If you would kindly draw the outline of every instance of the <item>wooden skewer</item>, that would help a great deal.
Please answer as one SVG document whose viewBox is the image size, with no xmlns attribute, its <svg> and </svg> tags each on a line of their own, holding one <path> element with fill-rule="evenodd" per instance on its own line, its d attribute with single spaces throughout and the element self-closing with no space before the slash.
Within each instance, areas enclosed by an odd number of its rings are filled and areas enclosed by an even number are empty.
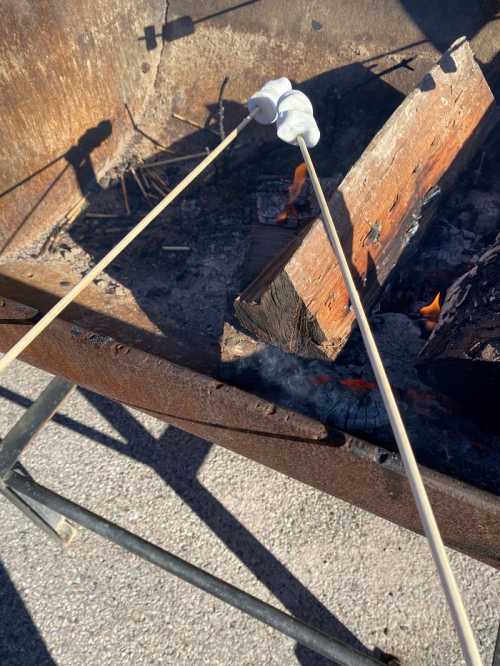
<svg viewBox="0 0 500 666">
<path fill-rule="evenodd" d="M 250 122 L 257 111 L 254 111 L 244 118 L 236 128 L 231 131 L 223 141 L 212 151 L 165 197 L 129 232 L 62 298 L 0 359 L 0 374 L 4 371 L 49 325 L 86 287 L 90 285 L 93 281 L 149 224 L 207 168 L 237 137 Z"/>
<path fill-rule="evenodd" d="M 299 136 L 297 140 L 309 173 L 322 215 L 324 226 L 338 262 L 376 379 L 406 471 L 417 508 L 433 557 L 467 664 L 471 666 L 481 666 L 482 662 L 460 593 L 447 556 L 438 526 L 435 519 L 405 427 L 359 295 L 350 271 L 339 237 L 307 147 L 303 138 Z"/>
</svg>

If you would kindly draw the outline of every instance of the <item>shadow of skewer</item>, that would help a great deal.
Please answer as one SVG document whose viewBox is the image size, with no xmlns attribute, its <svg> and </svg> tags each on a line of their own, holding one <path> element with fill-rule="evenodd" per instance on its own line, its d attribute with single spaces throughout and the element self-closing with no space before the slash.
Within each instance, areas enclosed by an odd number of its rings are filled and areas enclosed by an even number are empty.
<svg viewBox="0 0 500 666">
<path fill-rule="evenodd" d="M 194 34 L 196 24 L 212 19 L 243 8 L 244 7 L 260 2 L 260 0 L 247 0 L 237 5 L 232 6 L 194 20 L 188 15 L 179 17 L 171 21 L 167 20 L 163 27 L 161 32 L 157 33 L 154 25 L 149 25 L 144 28 L 144 36 L 138 38 L 138 41 L 144 41 L 148 51 L 156 49 L 158 45 L 158 37 L 164 42 L 171 42 L 188 36 Z"/>
</svg>

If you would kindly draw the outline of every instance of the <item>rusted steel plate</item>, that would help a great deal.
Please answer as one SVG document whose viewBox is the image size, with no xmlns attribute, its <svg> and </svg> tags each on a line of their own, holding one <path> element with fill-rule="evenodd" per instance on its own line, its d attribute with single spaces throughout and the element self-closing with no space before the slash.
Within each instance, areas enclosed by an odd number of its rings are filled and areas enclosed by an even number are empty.
<svg viewBox="0 0 500 666">
<path fill-rule="evenodd" d="M 473 47 L 480 61 L 486 63 L 496 55 L 500 32 L 499 21 L 487 23 L 496 13 L 491 4 L 457 0 L 451 7 L 442 2 L 429 4 L 394 0 L 365 1 L 319 0 L 309 3 L 302 0 L 261 0 L 254 3 L 223 0 L 170 0 L 159 77 L 159 92 L 173 90 L 175 94 L 162 94 L 161 107 L 152 108 L 145 127 L 167 145 L 175 142 L 188 152 L 204 146 L 208 136 L 206 132 L 193 133 L 192 127 L 175 119 L 158 127 L 158 108 L 165 119 L 173 112 L 204 125 L 210 115 L 214 123 L 220 86 L 225 76 L 231 77 L 226 92 L 225 122 L 229 128 L 242 117 L 243 109 L 250 92 L 260 87 L 264 81 L 281 76 L 287 76 L 313 97 L 322 129 L 350 105 L 354 88 L 358 87 L 369 102 L 361 105 L 372 110 L 384 106 L 396 90 L 409 93 L 444 49 L 459 35 L 474 36 Z M 348 124 L 335 128 L 331 171 L 342 168 L 350 147 L 361 134 L 364 148 L 365 128 L 356 122 L 357 109 L 355 104 Z M 255 127 L 253 144 L 272 141 L 276 135 L 267 128 Z M 162 48 L 161 26 L 156 25 L 156 40 L 150 40 L 149 47 L 158 51 Z M 344 108 L 332 108 L 332 101 Z M 409 66 L 403 65 L 405 59 L 410 61 Z M 181 29 L 186 23 L 191 29 Z M 326 102 L 318 108 L 319 100 Z"/>
<path fill-rule="evenodd" d="M 102 0 L 68 3 L 64 0 L 3 0 L 0 10 L 0 103 L 2 108 L 0 158 L 3 168 L 0 175 L 0 249 L 13 249 L 20 240 L 24 242 L 40 228 L 65 214 L 103 167 L 108 166 L 132 133 L 132 124 L 126 109 L 127 104 L 133 117 L 138 118 L 153 87 L 160 55 L 159 51 L 147 51 L 141 39 L 146 24 L 163 22 L 166 0 Z"/>
<path fill-rule="evenodd" d="M 23 359 L 50 372 L 56 373 L 89 389 L 152 414 L 162 420 L 231 450 L 329 494 L 334 495 L 409 529 L 420 532 L 420 523 L 402 466 L 398 458 L 375 446 L 338 432 L 329 434 L 321 423 L 279 407 L 206 376 L 196 373 L 61 320 L 57 320 L 25 352 Z M 500 569 L 500 499 L 423 468 L 424 481 L 446 544 Z M 0 311 L 0 348 L 5 351 L 26 331 L 37 311 L 4 299 Z"/>
<path fill-rule="evenodd" d="M 466 39 L 456 41 L 395 112 L 371 142 L 332 197 L 330 205 L 347 257 L 366 306 L 372 305 L 384 282 L 413 237 L 423 234 L 429 216 L 422 215 L 422 207 L 431 196 L 436 186 L 448 183 L 475 149 L 496 116 L 493 96 Z M 318 218 L 300 240 L 294 240 L 291 246 L 252 283 L 235 303 L 238 318 L 251 333 L 265 341 L 278 344 L 287 351 L 335 358 L 345 343 L 354 323 L 354 317 L 340 271 L 322 224 Z"/>
<path fill-rule="evenodd" d="M 294 435 L 311 439 L 326 438 L 326 427 L 312 419 L 293 413 L 211 378 L 129 346 L 110 337 L 61 320 L 57 320 L 34 341 L 22 356 L 27 362 L 126 404 L 139 408 L 162 413 L 165 419 L 172 417 L 183 418 L 218 429 L 232 429 L 236 431 L 255 431 L 284 437 Z M 5 305 L 0 310 L 0 346 L 2 350 L 8 349 L 30 326 L 30 320 L 19 321 L 19 305 L 4 298 Z M 26 307 L 21 305 L 21 314 L 26 315 Z M 32 309 L 32 318 L 37 316 L 38 310 Z"/>
</svg>

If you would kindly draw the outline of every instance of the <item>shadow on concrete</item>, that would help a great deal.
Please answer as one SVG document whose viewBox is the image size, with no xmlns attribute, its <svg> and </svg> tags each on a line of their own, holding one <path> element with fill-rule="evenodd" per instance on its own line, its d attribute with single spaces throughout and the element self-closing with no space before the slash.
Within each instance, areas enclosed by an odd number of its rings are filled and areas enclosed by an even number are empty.
<svg viewBox="0 0 500 666">
<path fill-rule="evenodd" d="M 56 662 L 52 658 L 28 611 L 4 567 L 0 561 L 0 663 L 4 666 L 49 666 L 55 666 Z"/>
</svg>

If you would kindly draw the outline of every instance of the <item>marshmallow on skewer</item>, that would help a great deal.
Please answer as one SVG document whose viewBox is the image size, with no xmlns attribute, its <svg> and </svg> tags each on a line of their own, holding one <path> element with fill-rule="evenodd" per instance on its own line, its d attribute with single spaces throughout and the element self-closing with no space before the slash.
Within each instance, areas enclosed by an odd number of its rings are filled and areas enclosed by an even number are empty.
<svg viewBox="0 0 500 666">
<path fill-rule="evenodd" d="M 279 99 L 278 106 L 277 131 L 278 137 L 289 144 L 297 145 L 297 138 L 299 135 L 303 137 L 307 147 L 314 147 L 319 142 L 320 136 L 320 131 L 314 117 L 312 104 L 306 95 L 300 91 L 296 90 L 289 90 Z"/>
<path fill-rule="evenodd" d="M 248 108 L 251 113 L 256 109 L 259 109 L 254 118 L 259 124 L 269 125 L 275 122 L 277 117 L 277 110 L 278 102 L 283 95 L 292 89 L 290 81 L 287 78 L 283 77 L 278 79 L 269 81 L 258 91 L 251 96 L 248 102 Z"/>
</svg>

